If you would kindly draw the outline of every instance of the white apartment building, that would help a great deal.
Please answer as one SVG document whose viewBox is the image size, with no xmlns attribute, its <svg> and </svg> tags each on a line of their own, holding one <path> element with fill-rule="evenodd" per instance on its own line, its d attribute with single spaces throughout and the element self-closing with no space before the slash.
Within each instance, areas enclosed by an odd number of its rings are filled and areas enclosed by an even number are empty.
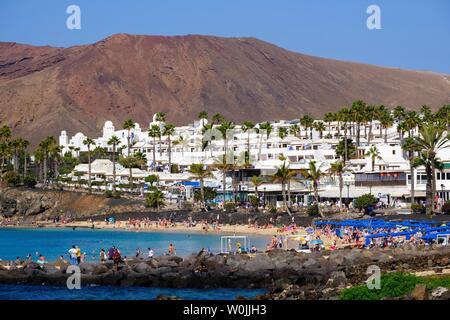
<svg viewBox="0 0 450 320">
<path fill-rule="evenodd" d="M 176 127 L 174 134 L 170 137 L 171 163 L 178 166 L 181 172 L 186 172 L 191 164 L 196 163 L 211 165 L 217 162 L 224 153 L 226 143 L 228 156 L 235 161 L 243 163 L 248 147 L 253 170 L 257 170 L 261 175 L 270 176 L 285 160 L 291 169 L 307 169 L 310 161 L 314 160 L 323 171 L 327 171 L 332 163 L 340 159 L 336 154 L 336 148 L 345 131 L 339 123 L 326 124 L 326 129 L 322 134 L 314 129 L 303 128 L 298 121 L 271 121 L 272 130 L 269 134 L 255 130 L 243 131 L 241 125 L 236 125 L 225 141 L 216 129 L 205 134 L 204 126 L 208 124 L 207 120 L 201 120 L 189 125 Z M 402 150 L 400 138 L 395 124 L 386 130 L 375 121 L 370 129 L 369 124 L 360 126 L 360 143 L 356 153 L 356 158 L 349 161 L 347 165 L 348 171 L 344 175 L 345 188 L 343 194 L 345 198 L 353 198 L 369 192 L 379 196 L 383 201 L 391 203 L 397 199 L 404 201 L 410 196 L 410 165 L 406 153 Z M 141 152 L 147 157 L 147 171 L 137 173 L 138 177 L 153 173 L 155 169 L 159 175 L 169 174 L 169 137 L 165 136 L 154 139 L 149 137 L 147 129 L 137 124 L 131 131 L 132 153 Z M 450 149 L 445 149 L 437 155 L 444 164 L 444 169 L 437 173 L 437 188 L 442 199 L 450 199 Z M 127 145 L 128 130 L 116 130 L 112 122 L 108 121 L 104 124 L 102 136 L 94 140 L 97 145 L 112 151 L 107 142 L 114 135 L 120 139 L 122 147 Z M 59 140 L 64 152 L 71 152 L 75 155 L 88 150 L 83 143 L 86 136 L 82 133 L 77 133 L 69 139 L 67 132 L 62 130 Z M 329 176 L 322 179 L 320 187 L 320 197 L 334 199 L 339 198 L 339 189 L 335 178 Z M 415 193 L 416 197 L 425 197 L 425 174 L 423 168 L 414 169 Z M 307 184 L 295 183 L 291 186 L 293 194 L 307 194 L 311 191 Z M 372 160 L 364 154 L 374 144 L 380 153 L 372 168 Z M 290 129 L 293 124 L 297 124 L 300 129 L 296 136 L 290 133 L 284 137 L 279 136 L 280 128 Z M 220 190 L 223 186 L 221 172 L 215 172 L 215 179 L 209 182 Z M 254 192 L 250 183 L 244 179 L 240 181 L 238 191 Z M 263 186 L 267 192 L 280 192 L 280 185 L 268 183 Z M 164 123 L 158 122 L 155 115 L 152 122 L 147 127 L 158 125 L 162 131 Z M 347 137 L 356 140 L 356 130 L 347 130 Z M 231 190 L 232 179 L 228 176 L 226 190 Z M 126 179 L 127 170 L 122 170 L 121 179 Z M 205 139 L 211 142 L 204 148 Z M 123 153 L 127 154 L 127 149 L 123 148 Z M 369 132 L 373 133 L 369 141 Z M 281 162 L 280 157 L 286 159 Z"/>
</svg>

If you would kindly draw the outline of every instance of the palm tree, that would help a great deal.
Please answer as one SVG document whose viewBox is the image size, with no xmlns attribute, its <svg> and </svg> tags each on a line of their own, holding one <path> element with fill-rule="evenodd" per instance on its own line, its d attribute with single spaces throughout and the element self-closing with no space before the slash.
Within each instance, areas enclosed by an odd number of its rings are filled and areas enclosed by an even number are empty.
<svg viewBox="0 0 450 320">
<path fill-rule="evenodd" d="M 2 171 L 5 164 L 8 157 L 9 159 L 10 151 L 10 147 L 9 142 L 12 135 L 10 127 L 6 125 L 5 125 L 0 128 L 0 153 L 2 158 L 1 167 Z"/>
<path fill-rule="evenodd" d="M 184 136 L 180 135 L 177 140 L 175 140 L 173 144 L 181 147 L 182 155 L 184 158 L 184 150 L 185 148 L 188 144 L 188 140 Z"/>
<path fill-rule="evenodd" d="M 278 135 L 281 140 L 283 140 L 287 137 L 288 133 L 288 129 L 285 127 L 280 127 L 278 130 Z"/>
<path fill-rule="evenodd" d="M 167 136 L 168 146 L 168 158 L 169 168 L 169 172 L 171 172 L 172 163 L 171 158 L 172 151 L 171 138 L 175 131 L 175 126 L 172 124 L 166 123 L 163 128 L 163 133 L 162 131 L 163 136 Z"/>
<path fill-rule="evenodd" d="M 19 137 L 18 142 L 19 153 L 23 154 L 24 161 L 23 164 L 23 177 L 25 177 L 27 173 L 27 154 L 26 149 L 29 147 L 30 143 L 30 142 L 24 139 L 20 138 Z"/>
<path fill-rule="evenodd" d="M 360 129 L 361 123 L 364 123 L 366 105 L 362 100 L 358 100 L 354 102 L 353 103 L 351 107 L 351 115 L 352 119 L 356 124 L 356 144 L 359 148 L 360 142 Z"/>
<path fill-rule="evenodd" d="M 309 169 L 303 169 L 300 171 L 304 178 L 312 182 L 313 189 L 314 193 L 315 201 L 317 204 L 318 211 L 322 218 L 324 216 L 320 209 L 318 188 L 320 180 L 325 174 L 325 173 L 321 171 L 320 166 L 318 167 L 316 166 L 316 162 L 314 161 L 310 161 L 309 164 Z"/>
<path fill-rule="evenodd" d="M 316 131 L 319 132 L 319 138 L 322 139 L 323 135 L 323 133 L 326 129 L 325 125 L 323 121 L 316 121 L 318 122 L 314 122 L 313 126 Z"/>
<path fill-rule="evenodd" d="M 227 121 L 223 121 L 222 123 L 217 129 L 221 132 L 223 140 L 224 140 L 224 157 L 226 158 L 223 160 L 229 162 L 234 162 L 234 159 L 231 161 L 231 159 L 227 159 L 231 157 L 230 156 L 228 153 L 228 140 L 230 137 L 230 130 L 233 130 L 235 126 L 234 125 L 232 122 Z"/>
<path fill-rule="evenodd" d="M 166 118 L 166 114 L 163 112 L 157 112 L 156 115 L 156 121 L 161 122 L 165 122 Z"/>
<path fill-rule="evenodd" d="M 273 126 L 268 122 L 262 122 L 264 123 L 260 123 L 258 127 L 260 135 L 259 152 L 258 157 L 258 161 L 260 160 L 262 148 L 262 139 L 265 132 L 265 137 L 266 141 L 268 140 L 273 129 Z"/>
<path fill-rule="evenodd" d="M 294 136 L 294 137 L 298 137 L 298 136 L 300 132 L 300 126 L 299 128 L 298 124 L 292 124 L 290 127 L 290 134 Z"/>
<path fill-rule="evenodd" d="M 404 107 L 399 105 L 400 106 L 395 107 L 393 111 L 393 115 L 395 120 L 398 123 L 404 120 L 405 116 L 406 116 L 406 112 Z"/>
<path fill-rule="evenodd" d="M 148 132 L 149 138 L 150 136 L 153 140 L 153 151 L 152 149 L 153 155 L 153 171 L 156 171 L 156 138 L 159 138 L 161 135 L 161 131 L 159 126 L 155 124 L 153 124 L 150 128 Z"/>
<path fill-rule="evenodd" d="M 202 120 L 203 119 L 208 119 L 208 113 L 205 111 L 201 111 L 200 113 L 199 111 L 198 118 L 198 119 Z"/>
<path fill-rule="evenodd" d="M 290 168 L 289 170 L 289 165 L 286 164 L 285 160 L 282 165 L 278 167 L 275 173 L 272 177 L 272 182 L 281 183 L 283 202 L 283 210 L 287 211 L 288 214 L 291 215 L 290 209 L 287 205 L 286 187 L 290 179 L 292 174 Z"/>
<path fill-rule="evenodd" d="M 375 171 L 375 162 L 377 159 L 380 160 L 382 159 L 379 151 L 376 146 L 371 146 L 367 152 L 365 154 L 366 157 L 370 157 L 371 161 L 371 167 L 372 171 Z"/>
<path fill-rule="evenodd" d="M 91 146 L 95 146 L 96 145 L 93 139 L 88 137 L 87 136 L 83 142 L 83 144 L 87 146 L 88 152 L 87 150 L 88 160 L 88 185 L 89 191 L 91 194 L 92 190 L 91 173 Z"/>
<path fill-rule="evenodd" d="M 371 141 L 373 137 L 373 132 L 372 134 L 373 126 L 373 122 L 375 118 L 376 112 L 376 107 L 373 105 L 368 105 L 367 107 L 366 105 L 366 110 L 365 115 L 367 123 L 368 121 L 369 127 L 368 137 L 366 138 L 369 144 L 370 144 Z"/>
<path fill-rule="evenodd" d="M 58 179 L 59 175 L 59 164 L 61 160 L 61 155 L 63 147 L 56 144 L 56 142 L 50 146 L 49 151 L 49 157 L 53 162 L 53 166 L 54 170 L 53 177 L 56 179 Z"/>
<path fill-rule="evenodd" d="M 253 176 L 252 176 L 250 180 L 251 184 L 253 184 L 253 185 L 255 189 L 255 195 L 258 201 L 258 207 L 259 205 L 259 194 L 258 187 L 262 185 L 264 182 L 263 178 L 260 176 L 255 176 L 257 175 Z"/>
<path fill-rule="evenodd" d="M 212 124 L 219 124 L 223 122 L 224 121 L 224 117 L 219 113 L 217 113 L 213 115 L 211 120 L 212 122 Z"/>
<path fill-rule="evenodd" d="M 380 128 L 384 128 L 385 132 L 384 138 L 384 142 L 387 143 L 387 129 L 390 127 L 392 127 L 394 120 L 390 114 L 390 112 L 388 111 L 386 111 L 381 114 L 379 119 L 380 123 Z"/>
<path fill-rule="evenodd" d="M 331 123 L 336 120 L 336 115 L 334 113 L 330 112 L 326 113 L 325 113 L 324 117 L 324 121 L 327 123 L 328 127 L 328 134 L 331 134 Z"/>
<path fill-rule="evenodd" d="M 341 123 L 343 124 L 344 128 L 344 157 L 345 161 L 348 161 L 349 157 L 348 148 L 348 141 L 347 137 L 348 129 L 348 124 L 351 120 L 351 112 L 349 108 L 344 108 L 339 111 L 338 116 Z"/>
<path fill-rule="evenodd" d="M 39 145 L 40 148 L 42 152 L 43 158 L 43 176 L 44 184 L 47 184 L 48 170 L 48 165 L 49 151 L 52 146 L 56 144 L 56 140 L 53 136 L 49 136 L 43 140 Z"/>
<path fill-rule="evenodd" d="M 437 154 L 439 151 L 449 147 L 448 143 L 449 139 L 447 132 L 442 127 L 438 126 L 433 122 L 425 122 L 419 128 L 419 136 L 415 137 L 415 142 L 420 153 L 418 158 L 420 163 L 425 166 L 427 177 L 426 193 L 427 211 L 428 215 L 432 215 L 435 203 L 436 184 L 435 177 Z"/>
<path fill-rule="evenodd" d="M 341 213 L 342 211 L 342 205 L 343 203 L 342 196 L 344 184 L 343 178 L 343 174 L 348 171 L 346 167 L 344 162 L 340 161 L 337 162 L 333 163 L 332 162 L 330 169 L 330 174 L 338 177 L 339 185 L 339 209 Z"/>
<path fill-rule="evenodd" d="M 117 191 L 116 190 L 116 149 L 119 144 L 120 144 L 120 140 L 117 136 L 113 135 L 108 141 L 108 145 L 112 145 L 112 153 L 113 171 L 113 182 L 112 186 L 113 188 L 113 192 Z"/>
<path fill-rule="evenodd" d="M 123 127 L 123 129 L 127 130 L 127 156 L 130 157 L 131 155 L 131 130 L 135 128 L 135 124 L 133 120 L 132 119 L 128 119 L 124 122 Z M 130 191 L 132 190 L 133 186 L 132 168 L 130 165 L 129 172 L 129 177 Z"/>
<path fill-rule="evenodd" d="M 194 176 L 192 177 L 200 182 L 201 205 L 201 206 L 205 211 L 206 209 L 205 197 L 204 186 L 204 180 L 213 176 L 211 170 L 203 165 L 204 164 L 192 164 L 189 169 L 189 172 Z"/>
<path fill-rule="evenodd" d="M 314 120 L 311 116 L 307 115 L 305 115 L 300 119 L 300 123 L 305 129 L 305 137 L 308 138 L 308 132 L 307 134 L 308 129 L 311 129 L 310 133 L 310 137 L 312 140 L 312 130 L 314 122 Z"/>
<path fill-rule="evenodd" d="M 245 163 L 248 164 L 250 163 L 250 135 L 251 131 L 255 126 L 252 122 L 248 121 L 245 121 L 242 126 L 242 129 L 244 133 L 247 133 L 247 151 L 245 159 Z"/>
<path fill-rule="evenodd" d="M 152 187 L 150 191 L 146 197 L 145 202 L 146 206 L 153 208 L 159 211 L 159 209 L 165 206 L 165 197 L 163 192 L 159 189 L 155 187 Z"/>
<path fill-rule="evenodd" d="M 411 198 L 411 205 L 415 203 L 415 176 L 414 171 L 415 165 L 414 161 L 415 155 L 416 152 L 421 151 L 419 147 L 416 143 L 414 138 L 413 137 L 409 137 L 407 138 L 406 138 L 402 146 L 403 149 L 408 152 L 408 156 L 410 167 L 410 172 L 411 182 L 410 180 L 411 188 L 411 192 L 410 190 Z"/>
</svg>

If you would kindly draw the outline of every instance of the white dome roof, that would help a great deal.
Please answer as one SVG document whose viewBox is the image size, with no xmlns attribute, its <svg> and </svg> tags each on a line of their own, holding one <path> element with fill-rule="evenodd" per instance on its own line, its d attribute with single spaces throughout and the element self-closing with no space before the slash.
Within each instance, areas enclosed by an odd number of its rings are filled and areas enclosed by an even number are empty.
<svg viewBox="0 0 450 320">
<path fill-rule="evenodd" d="M 104 127 L 112 127 L 113 125 L 114 124 L 110 121 L 106 121 Z"/>
<path fill-rule="evenodd" d="M 79 132 L 75 134 L 75 138 L 84 138 L 85 137 L 83 133 Z"/>
</svg>

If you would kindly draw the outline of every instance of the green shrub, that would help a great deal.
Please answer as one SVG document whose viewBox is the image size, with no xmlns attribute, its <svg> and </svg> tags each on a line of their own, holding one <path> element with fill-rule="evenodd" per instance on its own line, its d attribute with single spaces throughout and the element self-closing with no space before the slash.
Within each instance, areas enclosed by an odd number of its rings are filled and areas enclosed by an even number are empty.
<svg viewBox="0 0 450 320">
<path fill-rule="evenodd" d="M 363 209 L 366 210 L 370 207 L 375 205 L 378 201 L 378 199 L 371 194 L 364 194 L 356 199 L 355 203 L 355 207 L 359 209 Z"/>
<path fill-rule="evenodd" d="M 382 298 L 392 298 L 404 296 L 413 290 L 416 284 L 420 283 L 420 279 L 413 275 L 398 272 L 382 275 L 381 280 L 381 289 L 369 289 L 366 285 L 356 286 L 342 291 L 340 295 L 340 300 L 379 300 Z"/>
<path fill-rule="evenodd" d="M 17 186 L 20 182 L 20 177 L 16 172 L 12 171 L 9 171 L 2 175 L 4 176 L 2 177 L 3 181 L 5 181 L 8 186 Z"/>
<path fill-rule="evenodd" d="M 165 198 L 163 192 L 155 187 L 153 187 L 149 193 L 147 195 L 145 199 L 145 205 L 148 207 L 155 209 L 159 209 L 164 207 L 165 205 Z"/>
<path fill-rule="evenodd" d="M 24 177 L 23 181 L 24 185 L 28 188 L 34 188 L 36 186 L 37 182 L 35 177 L 31 175 L 28 175 Z"/>
<path fill-rule="evenodd" d="M 411 206 L 411 211 L 412 209 L 413 213 L 418 214 L 425 214 L 426 210 L 425 206 L 422 204 L 417 203 L 413 203 Z"/>
<path fill-rule="evenodd" d="M 226 202 L 224 206 L 224 210 L 227 212 L 233 212 L 237 209 L 236 208 L 235 204 L 231 202 Z"/>
<path fill-rule="evenodd" d="M 319 208 L 317 203 L 316 203 L 309 205 L 306 211 L 309 216 L 315 216 L 319 215 Z"/>
<path fill-rule="evenodd" d="M 351 288 L 345 289 L 340 293 L 340 300 L 379 300 L 383 298 L 393 298 L 405 296 L 411 292 L 417 284 L 426 284 L 428 291 L 439 287 L 450 287 L 450 276 L 442 276 L 420 277 L 410 274 L 398 272 L 393 273 L 389 273 L 381 276 L 381 289 L 375 289 L 369 290 L 367 286 L 365 285 L 356 286 Z"/>
<path fill-rule="evenodd" d="M 250 203 L 254 209 L 258 209 L 259 205 L 259 201 L 257 197 L 252 195 L 248 197 L 248 199 Z"/>
<path fill-rule="evenodd" d="M 113 196 L 113 192 L 110 190 L 106 190 L 104 194 L 106 198 L 112 198 Z"/>
<path fill-rule="evenodd" d="M 272 213 L 277 213 L 277 208 L 276 207 L 271 205 L 269 208 L 269 212 Z"/>
</svg>

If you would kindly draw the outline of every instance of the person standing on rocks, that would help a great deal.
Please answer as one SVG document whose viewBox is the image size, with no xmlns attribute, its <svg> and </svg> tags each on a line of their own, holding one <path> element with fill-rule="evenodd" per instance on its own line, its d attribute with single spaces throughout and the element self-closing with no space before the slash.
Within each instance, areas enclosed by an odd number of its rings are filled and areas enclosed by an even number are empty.
<svg viewBox="0 0 450 320">
<path fill-rule="evenodd" d="M 170 243 L 168 251 L 169 256 L 170 255 L 175 255 L 176 253 L 174 245 L 171 243 Z"/>
<path fill-rule="evenodd" d="M 106 262 L 107 258 L 107 256 L 105 250 L 103 248 L 100 250 L 99 259 L 100 257 L 100 261 L 103 265 Z"/>
<path fill-rule="evenodd" d="M 76 248 L 76 254 L 77 264 L 80 264 L 81 262 L 81 250 L 77 245 Z"/>
<path fill-rule="evenodd" d="M 70 260 L 71 265 L 76 265 L 77 263 L 77 252 L 76 247 L 74 244 L 70 250 L 69 248 L 68 254 L 69 252 Z"/>
</svg>

